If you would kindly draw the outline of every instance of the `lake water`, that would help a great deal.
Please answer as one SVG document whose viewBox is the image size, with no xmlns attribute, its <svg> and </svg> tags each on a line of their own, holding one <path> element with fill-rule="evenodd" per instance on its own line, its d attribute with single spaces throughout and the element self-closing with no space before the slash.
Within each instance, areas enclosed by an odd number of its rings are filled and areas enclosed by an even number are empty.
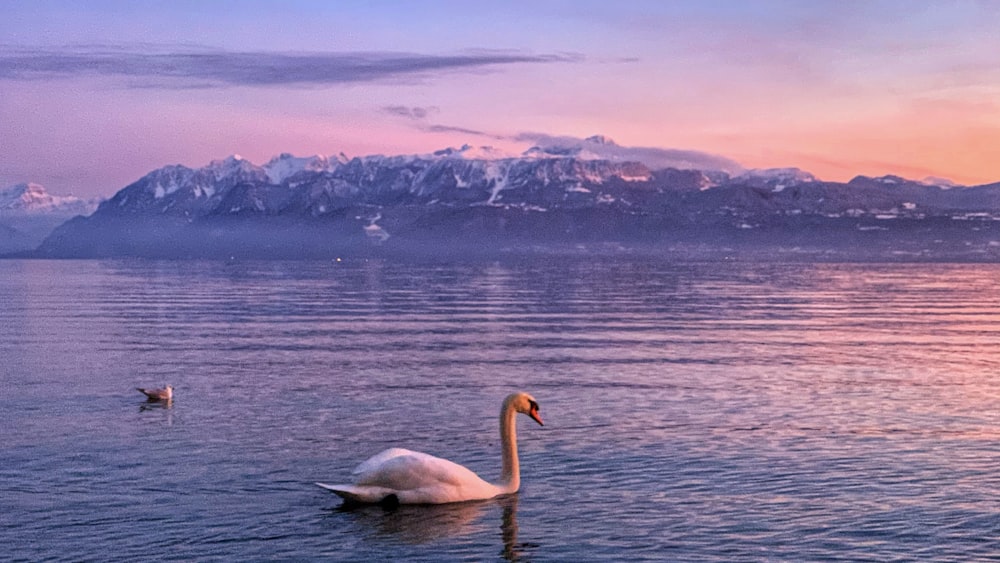
<svg viewBox="0 0 1000 563">
<path fill-rule="evenodd" d="M 597 561 L 626 560 L 734 561 L 897 560 L 970 561 L 1000 558 L 1000 265 L 689 263 L 579 257 L 457 264 L 404 264 L 387 261 L 299 262 L 0 261 L 0 532 L 5 560 L 448 560 Z M 451 458 L 494 480 L 499 474 L 498 410 L 503 396 L 521 388 L 539 399 L 545 428 L 519 417 L 522 490 L 510 498 L 448 506 L 340 510 L 338 498 L 312 483 L 344 481 L 357 462 L 394 444 Z M 172 405 L 146 404 L 134 386 L 175 386 Z"/>
</svg>

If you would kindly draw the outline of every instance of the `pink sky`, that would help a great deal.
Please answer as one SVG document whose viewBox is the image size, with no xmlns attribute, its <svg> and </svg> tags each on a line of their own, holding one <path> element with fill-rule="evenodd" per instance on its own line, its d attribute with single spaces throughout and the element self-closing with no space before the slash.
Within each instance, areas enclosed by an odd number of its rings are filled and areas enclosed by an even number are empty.
<svg viewBox="0 0 1000 563">
<path fill-rule="evenodd" d="M 49 2 L 6 4 L 0 28 L 0 188 L 26 181 L 42 183 L 53 193 L 106 197 L 153 169 L 175 163 L 197 167 L 235 152 L 259 164 L 279 153 L 349 155 L 419 153 L 465 144 L 498 146 L 517 152 L 528 148 L 524 133 L 577 137 L 604 134 L 624 146 L 690 150 L 728 157 L 748 168 L 796 166 L 827 180 L 846 180 L 858 174 L 945 177 L 964 184 L 1000 182 L 1000 3 L 959 1 L 774 1 L 726 2 L 514 2 L 491 6 L 444 1 L 424 3 L 364 2 L 213 3 Z"/>
</svg>

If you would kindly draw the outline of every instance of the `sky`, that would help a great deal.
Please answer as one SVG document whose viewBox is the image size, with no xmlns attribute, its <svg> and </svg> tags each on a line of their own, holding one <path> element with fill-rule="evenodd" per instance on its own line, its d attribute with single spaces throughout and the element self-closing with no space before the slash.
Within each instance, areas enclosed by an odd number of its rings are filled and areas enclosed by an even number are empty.
<svg viewBox="0 0 1000 563">
<path fill-rule="evenodd" d="M 736 163 L 745 168 L 799 167 L 824 180 L 845 181 L 859 174 L 946 178 L 967 185 L 1000 182 L 1000 2 L 989 0 L 724 0 L 420 1 L 31 1 L 0 0 L 0 189 L 22 182 L 40 182 L 51 194 L 106 198 L 150 171 L 174 163 L 197 168 L 235 153 L 261 165 L 277 154 L 314 155 L 421 154 L 465 144 L 493 146 L 516 154 L 550 138 L 579 139 L 600 134 L 641 155 L 666 150 Z"/>
</svg>

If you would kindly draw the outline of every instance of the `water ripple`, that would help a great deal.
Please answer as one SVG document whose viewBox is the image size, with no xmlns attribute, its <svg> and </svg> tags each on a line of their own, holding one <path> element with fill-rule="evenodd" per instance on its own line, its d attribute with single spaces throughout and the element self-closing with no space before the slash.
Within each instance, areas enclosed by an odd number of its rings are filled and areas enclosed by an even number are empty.
<svg viewBox="0 0 1000 563">
<path fill-rule="evenodd" d="M 648 561 L 988 560 L 1000 553 L 1000 473 L 1000 379 L 1000 290 L 997 265 L 719 264 L 554 259 L 477 263 L 306 262 L 0 261 L 0 428 L 0 478 L 5 490 L 0 530 L 9 558 L 28 560 L 499 560 Z M 445 455 L 492 479 L 499 473 L 497 402 L 515 387 L 529 389 L 539 398 L 547 426 L 520 425 L 522 492 L 512 497 L 459 506 L 341 511 L 335 498 L 311 483 L 343 479 L 355 464 L 384 447 L 399 445 Z M 133 387 L 171 382 L 178 393 L 172 405 L 147 405 Z"/>
</svg>

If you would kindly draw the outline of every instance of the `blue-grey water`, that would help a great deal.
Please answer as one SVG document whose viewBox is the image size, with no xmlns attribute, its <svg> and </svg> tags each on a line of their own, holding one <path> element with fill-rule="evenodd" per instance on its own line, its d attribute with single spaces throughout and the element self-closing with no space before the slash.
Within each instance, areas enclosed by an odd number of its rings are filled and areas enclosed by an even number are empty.
<svg viewBox="0 0 1000 563">
<path fill-rule="evenodd" d="M 305 262 L 0 261 L 0 558 L 18 560 L 277 560 L 768 561 L 865 560 L 977 561 L 1000 558 L 1000 265 L 685 263 L 579 257 L 459 264 L 379 261 Z M 519 420 L 523 488 L 515 497 L 449 506 L 340 510 L 337 497 L 312 485 L 314 481 L 341 482 L 359 461 L 394 444 L 451 458 L 492 479 L 499 475 L 498 409 L 504 395 L 522 388 L 539 399 L 546 427 Z M 171 405 L 146 404 L 135 386 L 175 386 Z"/>
</svg>

